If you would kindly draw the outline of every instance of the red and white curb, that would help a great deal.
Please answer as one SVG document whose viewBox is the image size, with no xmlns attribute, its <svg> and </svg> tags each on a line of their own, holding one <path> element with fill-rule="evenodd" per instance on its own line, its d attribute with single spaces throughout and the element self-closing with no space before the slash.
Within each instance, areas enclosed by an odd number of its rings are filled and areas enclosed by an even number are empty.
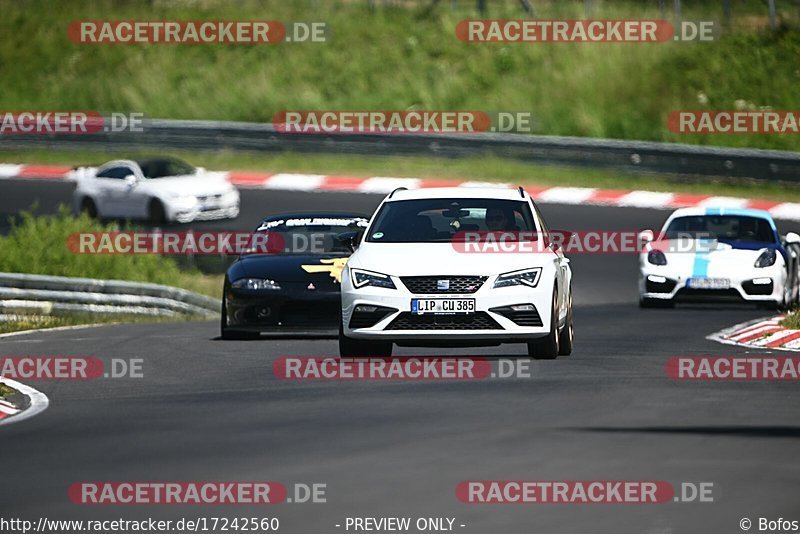
<svg viewBox="0 0 800 534">
<path fill-rule="evenodd" d="M 716 207 L 749 208 L 766 210 L 777 219 L 800 221 L 800 203 L 792 203 L 733 197 L 633 190 L 619 190 L 578 187 L 545 187 L 529 186 L 525 188 L 536 201 L 543 203 L 575 204 L 662 209 L 675 209 L 685 207 Z M 443 187 L 518 187 L 508 183 L 411 178 L 384 177 L 380 176 L 366 177 L 289 173 L 269 173 L 242 171 L 220 172 L 238 188 L 247 188 L 310 192 L 355 192 L 371 194 L 387 194 L 399 187 L 416 188 Z M 27 179 L 74 180 L 76 174 L 69 166 L 41 165 L 0 164 L 0 179 Z"/>
<path fill-rule="evenodd" d="M 24 410 L 20 410 L 10 403 L 0 400 L 0 426 L 13 423 L 17 423 L 35 416 L 47 409 L 49 405 L 49 400 L 46 395 L 28 386 L 7 378 L 0 377 L 0 383 L 4 384 L 28 397 L 30 404 L 28 408 Z"/>
<path fill-rule="evenodd" d="M 722 343 L 756 348 L 800 351 L 800 330 L 784 328 L 779 324 L 785 317 L 781 315 L 766 319 L 762 319 L 737 325 L 711 335 L 707 339 L 717 341 Z"/>
</svg>

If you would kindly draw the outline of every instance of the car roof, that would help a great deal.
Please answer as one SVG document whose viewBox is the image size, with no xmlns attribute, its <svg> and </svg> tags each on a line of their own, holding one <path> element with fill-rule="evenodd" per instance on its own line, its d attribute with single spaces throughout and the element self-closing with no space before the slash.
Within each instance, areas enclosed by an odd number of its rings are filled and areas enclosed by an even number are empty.
<svg viewBox="0 0 800 534">
<path fill-rule="evenodd" d="M 442 187 L 411 189 L 405 189 L 395 190 L 390 196 L 386 198 L 386 202 L 420 199 L 453 198 L 483 198 L 503 200 L 512 200 L 521 201 L 529 198 L 526 192 L 523 196 L 519 190 L 499 183 L 497 186 L 483 186 L 473 187 L 469 186 L 451 187 Z"/>
<path fill-rule="evenodd" d="M 112 160 L 105 163 L 99 166 L 98 169 L 104 168 L 111 167 L 121 166 L 138 167 L 138 162 L 131 160 L 119 159 L 117 160 Z"/>
<path fill-rule="evenodd" d="M 688 208 L 682 208 L 675 211 L 669 218 L 688 216 L 722 216 L 726 215 L 735 216 L 747 216 L 772 220 L 772 216 L 768 211 L 748 208 L 728 207 L 692 207 Z"/>
<path fill-rule="evenodd" d="M 369 216 L 361 213 L 343 212 L 329 212 L 301 212 L 283 213 L 269 216 L 262 219 L 262 222 L 267 222 L 285 219 L 320 218 L 358 218 L 369 219 Z"/>
</svg>

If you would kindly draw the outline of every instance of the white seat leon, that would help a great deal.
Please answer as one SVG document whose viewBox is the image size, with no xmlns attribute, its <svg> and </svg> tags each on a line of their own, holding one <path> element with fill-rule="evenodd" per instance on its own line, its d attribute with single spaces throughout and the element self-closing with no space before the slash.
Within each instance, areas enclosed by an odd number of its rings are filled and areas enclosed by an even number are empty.
<svg viewBox="0 0 800 534">
<path fill-rule="evenodd" d="M 523 189 L 483 188 L 430 188 L 414 190 L 396 190 L 382 201 L 363 234 L 349 236 L 355 251 L 344 268 L 341 289 L 342 306 L 339 338 L 340 354 L 344 357 L 391 355 L 393 346 L 491 346 L 506 343 L 526 343 L 530 357 L 550 359 L 571 353 L 573 340 L 571 274 L 569 261 L 558 247 L 550 242 L 547 227 L 536 205 Z"/>
</svg>

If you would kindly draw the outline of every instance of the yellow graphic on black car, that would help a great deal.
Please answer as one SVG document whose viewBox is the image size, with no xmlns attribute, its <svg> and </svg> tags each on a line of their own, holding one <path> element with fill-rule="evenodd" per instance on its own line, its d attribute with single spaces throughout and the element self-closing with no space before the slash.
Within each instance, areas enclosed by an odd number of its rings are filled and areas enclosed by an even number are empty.
<svg viewBox="0 0 800 534">
<path fill-rule="evenodd" d="M 341 273 L 348 259 L 347 257 L 340 258 L 324 259 L 320 260 L 321 265 L 303 265 L 301 266 L 303 270 L 309 273 L 314 273 L 327 272 L 336 282 L 341 283 Z"/>
</svg>

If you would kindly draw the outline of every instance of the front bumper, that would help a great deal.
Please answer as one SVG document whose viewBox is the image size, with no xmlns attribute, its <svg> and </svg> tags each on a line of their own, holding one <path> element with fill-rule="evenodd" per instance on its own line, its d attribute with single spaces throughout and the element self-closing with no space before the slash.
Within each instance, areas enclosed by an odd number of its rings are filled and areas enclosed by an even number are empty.
<svg viewBox="0 0 800 534">
<path fill-rule="evenodd" d="M 338 327 L 338 320 L 340 305 L 340 295 L 338 290 L 325 289 L 309 291 L 304 283 L 277 291 L 252 291 L 228 289 L 226 293 L 227 326 L 232 330 L 251 331 L 328 331 L 335 332 Z"/>
<path fill-rule="evenodd" d="M 638 285 L 640 298 L 664 300 L 741 302 L 765 303 L 783 302 L 786 279 L 786 272 L 780 265 L 741 273 L 727 272 L 711 278 L 726 278 L 731 281 L 728 289 L 695 289 L 687 286 L 690 277 L 679 275 L 673 272 L 666 266 L 655 266 L 648 264 L 640 269 Z"/>
<path fill-rule="evenodd" d="M 228 219 L 233 219 L 239 216 L 240 208 L 240 201 L 238 193 L 234 195 L 228 195 L 199 204 L 195 204 L 190 207 L 177 205 L 173 209 L 172 218 L 178 222 L 183 223 L 194 221 L 202 221 Z"/>
<path fill-rule="evenodd" d="M 553 282 L 542 280 L 536 288 L 518 286 L 493 289 L 494 278 L 490 277 L 475 293 L 445 294 L 429 294 L 423 295 L 411 293 L 398 279 L 393 277 L 397 289 L 380 288 L 369 286 L 356 289 L 347 280 L 343 280 L 342 295 L 342 326 L 346 337 L 358 339 L 391 341 L 399 344 L 424 345 L 426 341 L 436 345 L 459 345 L 475 341 L 498 342 L 523 342 L 550 334 Z M 462 315 L 415 315 L 411 313 L 411 298 L 475 298 L 475 313 Z M 376 323 L 364 317 L 364 313 L 358 310 L 376 308 Z M 510 306 L 532 305 L 534 309 L 515 312 Z"/>
</svg>

